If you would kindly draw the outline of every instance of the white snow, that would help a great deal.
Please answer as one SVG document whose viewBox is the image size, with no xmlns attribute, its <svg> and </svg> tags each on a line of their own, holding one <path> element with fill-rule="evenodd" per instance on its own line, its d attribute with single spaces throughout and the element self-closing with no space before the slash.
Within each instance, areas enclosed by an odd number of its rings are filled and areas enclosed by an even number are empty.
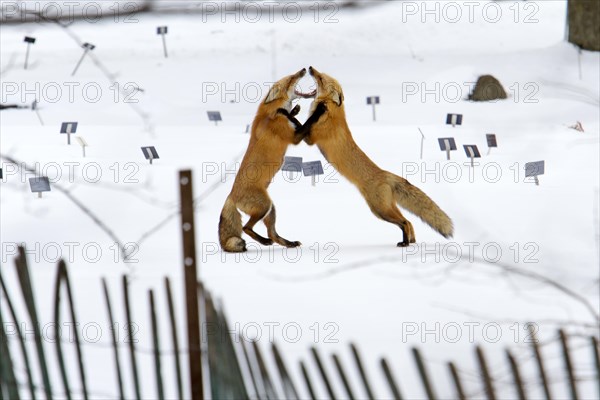
<svg viewBox="0 0 600 400">
<path fill-rule="evenodd" d="M 163 277 L 170 276 L 176 296 L 181 339 L 185 344 L 181 234 L 179 229 L 177 170 L 193 168 L 196 205 L 196 234 L 200 276 L 208 289 L 223 302 L 231 325 L 247 336 L 256 335 L 264 352 L 274 338 L 300 383 L 299 359 L 310 361 L 308 348 L 316 344 L 334 376 L 330 353 L 335 352 L 350 366 L 349 341 L 357 343 L 379 397 L 390 397 L 377 364 L 381 355 L 389 359 L 406 399 L 425 397 L 409 349 L 417 345 L 424 354 L 440 397 L 452 398 L 454 391 L 444 362 L 452 359 L 464 371 L 469 394 L 485 396 L 476 372 L 475 344 L 482 344 L 498 383 L 499 398 L 514 398 L 503 348 L 510 347 L 521 362 L 531 397 L 542 396 L 527 341 L 526 322 L 533 321 L 544 344 L 555 337 L 558 326 L 573 334 L 597 335 L 599 307 L 598 166 L 600 54 L 582 51 L 580 80 L 577 49 L 565 41 L 566 1 L 544 2 L 450 2 L 383 2 L 359 9 L 302 7 L 300 17 L 281 6 L 260 14 L 224 14 L 221 2 L 217 14 L 135 14 L 133 24 L 107 19 L 94 23 L 79 19 L 66 29 L 50 23 L 4 24 L 0 27 L 2 103 L 28 104 L 38 98 L 43 127 L 32 110 L 2 110 L 0 152 L 34 167 L 88 206 L 131 249 L 133 262 L 124 263 L 113 240 L 55 187 L 40 199 L 29 191 L 28 176 L 3 159 L 4 179 L 0 182 L 2 270 L 13 299 L 20 299 L 13 263 L 17 243 L 27 244 L 37 304 L 49 337 L 53 337 L 52 319 L 56 258 L 67 258 L 84 339 L 89 385 L 94 398 L 115 398 L 117 390 L 100 277 L 108 280 L 122 344 L 125 336 L 120 280 L 123 273 L 130 276 L 137 344 L 146 352 L 139 356 L 144 398 L 155 397 L 147 289 L 155 289 L 162 348 L 171 349 Z M 219 214 L 248 141 L 245 130 L 272 81 L 310 65 L 337 78 L 343 86 L 347 118 L 355 140 L 377 164 L 410 180 L 439 204 L 455 222 L 455 238 L 447 241 L 409 213 L 419 243 L 403 250 L 395 245 L 403 238 L 398 228 L 373 217 L 357 190 L 329 166 L 315 188 L 308 179 L 278 173 L 268 190 L 277 208 L 279 233 L 288 239 L 303 241 L 301 249 L 265 248 L 247 238 L 249 252 L 240 256 L 220 252 L 217 235 Z M 581 396 L 592 399 L 597 390 L 588 342 L 573 336 Z M 489 104 L 464 101 L 479 74 L 496 75 L 510 98 Z M 569 395 L 557 340 L 542 347 L 551 366 L 552 388 L 557 398 Z M 76 141 L 69 147 L 58 129 L 63 121 L 79 121 L 78 133 L 89 143 L 86 159 Z M 541 160 L 547 164 L 539 186 L 524 178 L 524 163 Z M 550 285 L 506 270 L 508 268 L 546 278 L 582 297 L 592 308 Z M 325 162 L 318 150 L 303 143 L 289 148 L 287 154 Z M 458 149 L 449 162 L 438 146 L 437 137 L 456 138 Z M 166 394 L 175 397 L 171 357 L 162 360 Z M 476 143 L 483 156 L 472 170 L 461 146 Z M 97 45 L 73 78 L 70 74 L 83 52 L 78 41 Z M 24 35 L 36 36 L 28 70 L 23 70 L 25 52 Z M 161 158 L 149 166 L 139 147 L 155 145 Z M 463 125 L 455 128 L 443 124 L 447 113 L 463 113 Z M 167 60 L 156 26 L 169 25 Z M 499 147 L 487 155 L 485 133 L 496 133 Z M 364 98 L 379 94 L 376 123 Z M 205 115 L 211 110 L 220 110 L 224 120 L 216 127 Z M 21 300 L 16 302 L 25 328 L 31 329 Z M 300 120 L 306 120 L 310 101 L 302 99 Z M 54 344 L 48 338 L 46 351 L 54 364 Z M 305 90 L 315 85 L 307 75 L 299 85 Z M 419 127 L 425 135 L 423 161 L 419 156 L 421 140 Z M 73 382 L 77 383 L 74 358 L 69 359 Z M 568 128 L 581 120 L 585 133 Z M 58 368 L 51 373 L 60 392 Z M 124 346 L 120 358 L 129 370 Z M 127 84 L 144 89 L 133 93 Z M 463 14 L 455 23 L 454 9 Z M 129 397 L 134 389 L 126 379 Z"/>
</svg>

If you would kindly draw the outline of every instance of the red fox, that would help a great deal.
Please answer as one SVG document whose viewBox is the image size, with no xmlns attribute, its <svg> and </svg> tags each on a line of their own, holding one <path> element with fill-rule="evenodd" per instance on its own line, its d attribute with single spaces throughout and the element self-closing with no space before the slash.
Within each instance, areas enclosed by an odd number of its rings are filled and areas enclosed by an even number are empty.
<svg viewBox="0 0 600 400">
<path fill-rule="evenodd" d="M 398 243 L 399 248 L 416 242 L 413 226 L 401 213 L 397 204 L 418 216 L 426 223 L 446 238 L 453 237 L 453 222 L 426 194 L 403 178 L 381 169 L 360 149 L 353 139 L 345 117 L 343 92 L 339 83 L 333 78 L 310 67 L 309 72 L 316 82 L 316 95 L 311 106 L 311 113 L 319 117 L 306 122 L 300 132 L 306 134 L 305 142 L 311 145 L 316 144 L 326 159 L 345 177 L 357 187 L 367 202 L 372 212 L 379 218 L 399 226 L 403 233 L 403 241 Z"/>
<path fill-rule="evenodd" d="M 292 109 L 292 101 L 298 97 L 313 98 L 316 92 L 305 94 L 295 90 L 296 83 L 307 73 L 305 68 L 294 74 L 286 77 L 273 84 L 265 99 L 260 105 L 252 125 L 249 144 L 235 179 L 232 190 L 226 200 L 220 216 L 219 229 L 219 238 L 222 249 L 228 252 L 246 252 L 246 243 L 241 237 L 242 231 L 263 245 L 270 245 L 274 242 L 287 247 L 295 247 L 302 244 L 297 241 L 289 241 L 279 236 L 275 228 L 276 214 L 275 207 L 267 192 L 267 188 L 276 172 L 280 169 L 288 144 L 298 144 L 304 139 L 305 133 L 299 131 L 303 126 L 295 117 L 300 109 L 299 104 Z M 262 220 L 267 227 L 268 239 L 254 232 L 253 226 Z M 243 227 L 239 210 L 250 216 L 248 222 Z M 313 119 L 318 117 L 318 113 Z"/>
</svg>

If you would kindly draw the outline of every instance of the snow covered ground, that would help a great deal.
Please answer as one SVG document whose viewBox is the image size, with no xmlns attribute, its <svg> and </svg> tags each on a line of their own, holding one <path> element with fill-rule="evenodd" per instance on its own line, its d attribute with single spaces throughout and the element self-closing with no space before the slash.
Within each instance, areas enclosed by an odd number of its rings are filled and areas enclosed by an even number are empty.
<svg viewBox="0 0 600 400">
<path fill-rule="evenodd" d="M 452 359 L 467 373 L 469 394 L 485 396 L 475 374 L 474 344 L 481 344 L 490 359 L 502 399 L 516 396 L 508 384 L 503 348 L 515 348 L 527 381 L 536 381 L 525 324 L 533 321 L 544 344 L 555 338 L 558 326 L 574 334 L 597 334 L 599 307 L 598 167 L 600 54 L 577 50 L 565 41 L 566 2 L 393 2 L 346 9 L 335 5 L 262 8 L 245 5 L 236 13 L 227 13 L 223 2 L 204 14 L 142 14 L 97 21 L 78 20 L 66 28 L 48 22 L 0 27 L 2 103 L 30 104 L 37 98 L 42 125 L 32 110 L 8 110 L 1 113 L 0 153 L 27 164 L 53 180 L 53 190 L 40 199 L 29 191 L 28 174 L 2 159 L 3 178 L 0 184 L 2 272 L 16 298 L 18 287 L 12 264 L 18 242 L 27 245 L 37 303 L 44 322 L 51 322 L 55 264 L 60 255 L 67 259 L 78 306 L 94 397 L 111 398 L 117 394 L 109 337 L 99 277 L 107 277 L 115 304 L 122 304 L 120 276 L 129 273 L 140 348 L 151 349 L 147 289 L 156 288 L 163 347 L 169 348 L 163 276 L 170 276 L 174 282 L 179 319 L 183 328 L 183 289 L 177 170 L 193 168 L 200 274 L 207 288 L 223 301 L 231 324 L 247 336 L 256 337 L 264 350 L 272 338 L 295 367 L 311 345 L 349 361 L 348 341 L 358 343 L 381 398 L 389 395 L 377 370 L 378 357 L 385 355 L 392 364 L 406 398 L 424 397 L 408 348 L 418 345 L 428 361 L 438 394 L 447 399 L 454 393 L 444 363 Z M 356 141 L 379 166 L 404 176 L 434 199 L 455 222 L 456 237 L 447 241 L 411 215 L 418 243 L 404 250 L 395 246 L 402 237 L 398 228 L 374 218 L 356 189 L 325 163 L 325 174 L 313 188 L 309 179 L 278 174 L 269 189 L 278 211 L 277 229 L 284 237 L 304 243 L 300 249 L 264 248 L 248 239 L 249 252 L 242 255 L 223 254 L 218 247 L 218 216 L 248 141 L 246 128 L 271 81 L 310 65 L 337 78 L 343 86 L 348 121 Z M 465 101 L 473 82 L 484 73 L 499 78 L 510 97 L 490 104 Z M 581 395 L 595 397 L 591 352 L 574 338 Z M 552 389 L 560 399 L 568 394 L 556 341 L 543 347 L 551 364 Z M 74 137 L 70 147 L 59 130 L 64 121 L 79 121 L 78 134 L 89 143 L 85 159 Z M 150 351 L 141 356 L 144 398 L 155 397 Z M 86 205 L 115 234 L 112 238 L 55 187 L 60 186 Z M 545 159 L 539 187 L 524 177 L 524 164 Z M 318 150 L 303 143 L 287 150 L 289 155 L 324 161 Z M 448 162 L 436 138 L 454 136 L 459 147 Z M 477 144 L 483 156 L 472 169 L 461 146 Z M 139 147 L 155 145 L 161 158 L 149 166 Z M 96 44 L 75 75 L 70 76 L 83 52 L 81 42 Z M 167 60 L 155 27 L 169 26 Z M 29 68 L 24 71 L 25 35 L 38 38 L 31 48 Z M 444 125 L 447 112 L 464 114 L 462 127 Z M 499 147 L 487 155 L 485 133 L 496 133 Z M 380 95 L 376 122 L 364 98 Z M 217 126 L 207 120 L 206 111 L 220 110 L 224 121 Z M 174 396 L 170 367 L 164 367 L 167 395 Z M 129 262 L 123 262 L 116 238 L 132 252 Z M 310 100 L 301 100 L 301 120 L 306 119 Z M 305 90 L 314 85 L 307 75 L 299 85 Z M 122 337 L 125 315 L 115 316 Z M 568 128 L 580 120 L 586 132 Z M 531 398 L 543 395 L 531 382 Z M 420 128 L 425 137 L 422 160 Z"/>
</svg>

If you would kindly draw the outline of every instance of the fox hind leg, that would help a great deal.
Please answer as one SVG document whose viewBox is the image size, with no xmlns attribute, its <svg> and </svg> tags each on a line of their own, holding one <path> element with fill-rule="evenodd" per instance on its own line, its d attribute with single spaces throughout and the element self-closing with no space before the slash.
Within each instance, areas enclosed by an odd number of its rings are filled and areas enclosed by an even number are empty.
<svg viewBox="0 0 600 400">
<path fill-rule="evenodd" d="M 400 227 L 402 231 L 403 235 L 403 241 L 396 244 L 399 247 L 406 247 L 410 245 L 409 244 L 417 242 L 416 241 L 414 229 L 410 221 L 407 220 L 396 207 L 395 205 L 392 205 L 392 211 L 380 214 L 380 217 L 386 221 L 394 224 Z"/>
<path fill-rule="evenodd" d="M 276 206 L 272 205 L 270 210 L 263 220 L 264 223 L 267 228 L 269 238 L 275 242 L 281 245 L 289 248 L 293 247 L 297 247 L 301 245 L 301 242 L 297 241 L 290 241 L 281 237 L 276 231 L 275 225 L 276 219 L 276 214 L 275 207 Z"/>
<path fill-rule="evenodd" d="M 410 243 L 414 243 L 416 242 L 413 225 L 406 219 L 396 207 L 394 204 L 389 212 L 380 213 L 379 216 L 384 220 L 399 226 L 403 233 L 403 241 L 396 244 L 399 247 L 407 247 Z"/>
<path fill-rule="evenodd" d="M 253 230 L 254 226 L 267 215 L 271 207 L 272 203 L 266 192 L 257 191 L 253 193 L 248 193 L 247 200 L 239 204 L 240 210 L 249 215 L 250 217 L 246 224 L 243 226 L 242 231 L 261 244 L 267 246 L 273 244 L 273 241 L 260 235 Z"/>
<path fill-rule="evenodd" d="M 386 221 L 396 225 L 402 230 L 403 236 L 403 241 L 396 244 L 399 247 L 407 247 L 411 243 L 415 243 L 416 241 L 413 225 L 402 215 L 393 198 L 390 186 L 385 185 L 379 189 L 374 197 L 366 197 L 367 202 L 373 213 L 378 217 Z"/>
<path fill-rule="evenodd" d="M 261 244 L 267 246 L 272 245 L 273 241 L 260 235 L 253 230 L 254 225 L 265 217 L 265 215 L 269 210 L 261 214 L 255 214 L 250 216 L 250 218 L 243 228 L 244 233 L 248 234 L 252 238 Z"/>
<path fill-rule="evenodd" d="M 246 242 L 241 238 L 242 230 L 241 216 L 235 205 L 234 201 L 229 198 L 226 201 L 220 216 L 219 225 L 219 238 L 222 249 L 228 252 L 242 252 L 246 251 Z"/>
</svg>

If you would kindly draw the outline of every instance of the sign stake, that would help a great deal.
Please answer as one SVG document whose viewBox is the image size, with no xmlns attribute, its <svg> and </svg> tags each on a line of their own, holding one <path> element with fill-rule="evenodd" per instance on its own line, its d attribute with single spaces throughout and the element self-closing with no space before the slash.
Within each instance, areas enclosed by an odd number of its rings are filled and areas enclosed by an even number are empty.
<svg viewBox="0 0 600 400">
<path fill-rule="evenodd" d="M 479 151 L 476 145 L 463 145 L 466 154 L 471 160 L 471 168 L 474 168 L 474 158 L 480 158 L 481 156 Z"/>
<path fill-rule="evenodd" d="M 157 28 L 157 34 L 162 36 L 163 47 L 164 53 L 165 58 L 168 58 L 168 55 L 166 41 L 166 35 L 168 32 L 168 27 L 166 26 L 161 26 Z"/>
<path fill-rule="evenodd" d="M 158 159 L 160 158 L 155 147 L 153 146 L 147 146 L 141 148 L 144 155 L 147 160 L 149 160 L 149 164 L 152 165 L 154 159 Z"/>
<path fill-rule="evenodd" d="M 89 49 L 85 49 L 83 54 L 77 64 L 75 68 L 72 73 L 72 77 L 73 76 L 75 75 L 77 71 L 84 59 L 87 54 L 88 50 Z"/>
<path fill-rule="evenodd" d="M 373 122 L 374 121 L 376 121 L 376 104 L 380 104 L 380 100 L 379 96 L 370 96 L 368 97 L 367 98 L 367 105 L 372 105 Z"/>
<path fill-rule="evenodd" d="M 422 137 L 421 138 L 420 154 L 420 158 L 421 160 L 423 159 L 423 155 L 424 141 L 425 137 L 421 129 L 419 128 L 418 127 L 419 132 L 420 132 Z"/>
<path fill-rule="evenodd" d="M 42 126 L 44 126 L 44 122 L 43 121 L 40 112 L 39 114 L 38 104 L 39 104 L 36 98 L 32 104 L 32 110 L 35 111 L 36 114 Z"/>
<path fill-rule="evenodd" d="M 27 43 L 26 56 L 25 60 L 24 69 L 27 70 L 28 66 L 28 62 L 30 51 L 30 49 L 31 43 Z"/>
<path fill-rule="evenodd" d="M 531 162 L 525 163 L 525 177 L 533 177 L 535 182 L 536 186 L 539 186 L 539 181 L 538 176 L 545 174 L 545 160 L 540 160 L 542 161 Z"/>
<path fill-rule="evenodd" d="M 486 134 L 486 139 L 488 147 L 488 151 L 487 154 L 488 156 L 491 152 L 491 148 L 493 147 L 497 147 L 497 142 L 496 135 L 494 134 Z"/>
<path fill-rule="evenodd" d="M 24 68 L 26 71 L 28 68 L 28 64 L 30 52 L 30 49 L 31 45 L 35 43 L 36 39 L 32 37 L 25 36 L 24 41 L 25 42 L 27 43 L 26 55 L 25 59 Z"/>
<path fill-rule="evenodd" d="M 448 113 L 446 119 L 446 124 L 448 124 L 452 125 L 453 129 L 456 125 L 462 125 L 462 121 L 463 117 L 462 114 L 452 114 Z"/>
<path fill-rule="evenodd" d="M 61 124 L 61 129 L 60 133 L 63 134 L 67 134 L 67 144 L 70 145 L 71 143 L 71 134 L 75 134 L 77 130 L 78 124 L 77 122 L 65 122 Z"/>
<path fill-rule="evenodd" d="M 447 138 L 438 138 L 438 142 L 440 149 L 441 150 L 446 152 L 447 161 L 448 160 L 450 160 L 450 151 L 455 150 L 457 149 L 455 139 L 451 137 Z"/>
<path fill-rule="evenodd" d="M 302 163 L 302 171 L 304 176 L 311 176 L 311 183 L 313 187 L 316 186 L 316 176 L 325 174 L 323 168 L 321 161 L 312 161 L 310 162 L 306 162 Z"/>
<path fill-rule="evenodd" d="M 95 46 L 89 43 L 85 43 L 81 46 L 84 48 L 84 52 L 81 57 L 74 70 L 72 73 L 72 76 L 74 76 L 82 63 L 85 57 L 90 50 L 94 50 Z"/>
<path fill-rule="evenodd" d="M 83 156 L 85 159 L 86 155 L 86 148 L 88 145 L 84 138 L 80 136 L 77 136 L 76 138 L 82 148 Z"/>
<path fill-rule="evenodd" d="M 38 110 L 36 110 L 36 114 L 42 126 L 44 126 L 44 123 L 40 114 Z"/>
<path fill-rule="evenodd" d="M 294 181 L 295 172 L 302 172 L 302 157 L 294 157 L 284 156 L 284 162 L 281 168 L 282 171 L 288 171 L 288 178 L 290 182 Z"/>
<path fill-rule="evenodd" d="M 207 114 L 209 121 L 214 121 L 216 126 L 218 125 L 218 121 L 222 121 L 222 117 L 219 111 L 207 111 Z"/>
<path fill-rule="evenodd" d="M 50 183 L 48 177 L 40 176 L 36 176 L 38 177 L 29 178 L 29 182 L 31 190 L 33 193 L 37 193 L 38 197 L 38 198 L 42 198 L 42 192 L 49 191 L 51 191 Z"/>
</svg>

